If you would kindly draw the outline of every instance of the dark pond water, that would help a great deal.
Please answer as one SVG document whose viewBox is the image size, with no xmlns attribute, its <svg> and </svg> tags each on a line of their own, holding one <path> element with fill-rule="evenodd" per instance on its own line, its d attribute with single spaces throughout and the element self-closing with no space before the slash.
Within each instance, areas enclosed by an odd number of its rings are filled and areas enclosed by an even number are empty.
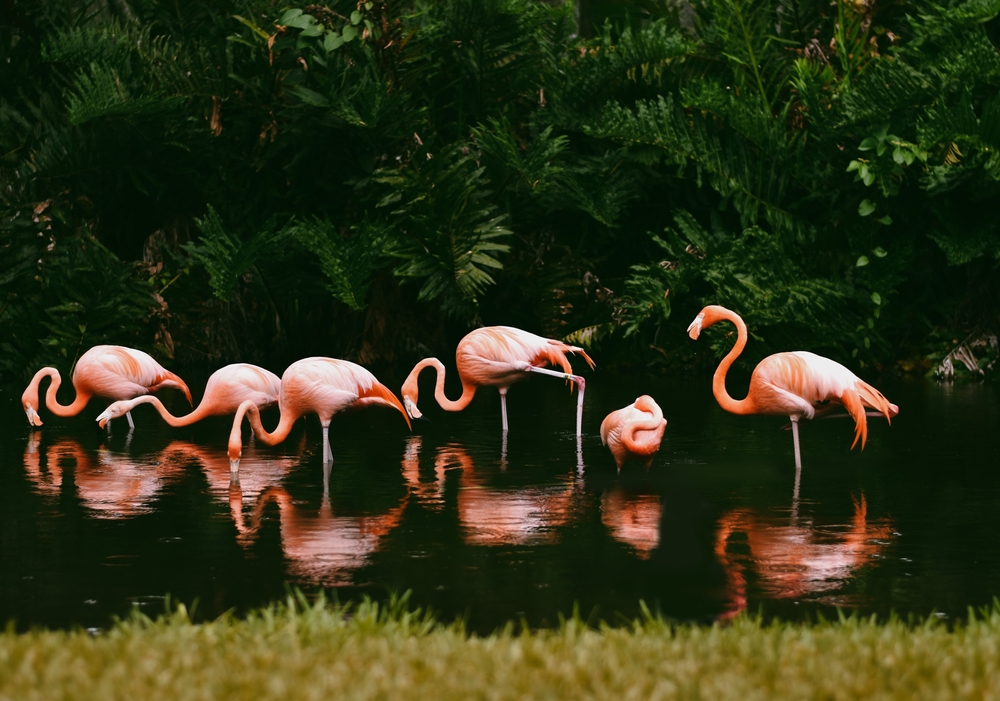
<svg viewBox="0 0 1000 701">
<path fill-rule="evenodd" d="M 641 601 L 673 618 L 708 621 L 748 609 L 793 619 L 831 613 L 836 605 L 865 612 L 964 615 L 967 607 L 989 604 L 1000 589 L 1000 477 L 997 442 L 1000 394 L 992 384 L 942 385 L 919 381 L 882 383 L 881 388 L 902 410 L 891 427 L 873 418 L 866 451 L 849 450 L 853 432 L 848 420 L 823 420 L 802 429 L 804 469 L 795 475 L 791 436 L 777 418 L 726 415 L 712 399 L 709 383 L 595 373 L 588 384 L 582 442 L 573 435 L 575 401 L 559 381 L 533 377 L 509 392 L 510 432 L 502 441 L 498 395 L 487 389 L 463 413 L 440 412 L 425 387 L 420 408 L 432 419 L 408 433 L 399 415 L 377 408 L 335 418 L 330 432 L 335 461 L 324 495 L 319 423 L 310 416 L 281 447 L 245 448 L 239 487 L 231 487 L 225 445 L 230 421 L 216 418 L 185 429 L 169 429 L 147 405 L 133 412 L 138 426 L 129 440 L 123 420 L 109 439 L 92 422 L 102 407 L 95 403 L 77 418 L 59 419 L 43 411 L 45 427 L 30 432 L 19 404 L 20 387 L 0 391 L 0 621 L 14 619 L 19 629 L 37 625 L 100 627 L 136 606 L 153 615 L 164 610 L 164 596 L 196 606 L 202 618 L 283 598 L 289 583 L 310 592 L 332 588 L 341 600 L 412 590 L 413 603 L 430 607 L 446 620 L 463 615 L 473 630 L 488 631 L 514 618 L 551 626 L 577 604 L 582 615 L 612 621 L 637 615 Z M 644 393 L 654 395 L 669 422 L 663 446 L 651 469 L 630 463 L 619 473 L 597 434 L 602 417 Z M 746 383 L 734 378 L 729 385 L 737 397 Z"/>
</svg>

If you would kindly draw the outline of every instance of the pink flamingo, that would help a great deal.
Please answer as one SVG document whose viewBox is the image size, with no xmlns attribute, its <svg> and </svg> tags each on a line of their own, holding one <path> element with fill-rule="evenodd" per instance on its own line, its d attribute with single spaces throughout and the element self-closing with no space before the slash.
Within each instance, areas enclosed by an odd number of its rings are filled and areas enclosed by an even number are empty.
<svg viewBox="0 0 1000 701">
<path fill-rule="evenodd" d="M 242 363 L 228 365 L 214 372 L 207 382 L 202 400 L 194 410 L 183 416 L 178 417 L 171 415 L 156 396 L 147 395 L 112 403 L 97 419 L 102 429 L 109 420 L 128 414 L 137 405 L 146 403 L 152 405 L 169 425 L 176 427 L 187 426 L 209 416 L 233 414 L 244 401 L 251 401 L 261 409 L 265 408 L 277 402 L 280 389 L 280 379 L 274 373 L 254 365 Z"/>
<path fill-rule="evenodd" d="M 323 463 L 330 463 L 333 459 L 329 443 L 329 427 L 332 416 L 340 411 L 374 405 L 390 406 L 401 412 L 409 427 L 410 420 L 396 396 L 363 367 L 348 361 L 322 357 L 313 357 L 297 361 L 288 367 L 282 375 L 278 401 L 280 412 L 279 424 L 272 433 L 267 432 L 262 426 L 257 405 L 252 401 L 244 401 L 237 409 L 228 444 L 231 472 L 238 476 L 240 459 L 242 455 L 241 432 L 242 418 L 246 415 L 256 438 L 266 445 L 277 445 L 288 436 L 296 420 L 308 413 L 317 413 L 323 429 Z"/>
<path fill-rule="evenodd" d="M 726 373 L 747 342 L 747 327 L 739 315 L 721 306 L 709 305 L 702 310 L 688 328 L 689 337 L 696 340 L 702 330 L 726 319 L 737 327 L 738 338 L 733 348 L 718 366 L 713 379 L 713 393 L 723 410 L 737 414 L 787 415 L 791 420 L 796 467 L 801 469 L 798 423 L 801 418 L 812 419 L 827 413 L 839 405 L 844 407 L 855 421 L 855 437 L 852 450 L 860 438 L 863 450 L 867 436 L 867 416 L 884 415 L 887 420 L 898 414 L 898 407 L 890 402 L 877 390 L 861 380 L 845 367 L 827 358 L 803 351 L 777 353 L 762 360 L 752 373 L 748 395 L 745 399 L 737 401 L 730 397 L 725 387 Z M 866 414 L 865 407 L 876 409 L 878 413 Z"/>
<path fill-rule="evenodd" d="M 656 453 L 659 449 L 667 422 L 663 417 L 661 409 L 649 395 L 642 395 L 630 405 L 610 413 L 601 424 L 600 431 L 602 443 L 610 448 L 619 469 L 630 458 L 644 463 L 645 467 L 649 468 Z"/>
<path fill-rule="evenodd" d="M 145 352 L 121 346 L 99 345 L 90 349 L 79 358 L 73 372 L 72 380 L 76 394 L 75 400 L 69 405 L 60 405 L 55 397 L 61 382 L 61 375 L 55 367 L 44 367 L 37 372 L 22 395 L 22 404 L 30 425 L 39 426 L 43 424 L 37 412 L 40 381 L 47 376 L 52 378 L 45 396 L 45 404 L 50 411 L 60 417 L 74 416 L 80 413 L 93 396 L 116 400 L 130 399 L 166 387 L 180 389 L 191 404 L 191 393 L 182 379 L 164 368 Z M 131 415 L 126 413 L 130 428 L 135 428 Z"/>
<path fill-rule="evenodd" d="M 568 345 L 558 340 L 547 339 L 513 327 L 496 326 L 477 329 L 469 333 L 459 342 L 456 352 L 456 363 L 463 390 L 461 397 L 453 402 L 444 395 L 445 366 L 437 359 L 432 357 L 418 361 L 402 386 L 403 403 L 410 417 L 419 419 L 423 414 L 417 409 L 419 373 L 427 367 L 433 367 L 437 373 L 435 398 L 441 407 L 448 411 L 460 411 L 468 406 L 480 386 L 497 386 L 501 398 L 503 431 L 507 431 L 506 393 L 511 385 L 528 377 L 530 373 L 539 373 L 562 378 L 576 383 L 579 390 L 578 399 L 576 433 L 581 434 L 583 400 L 585 388 L 585 378 L 574 374 L 566 353 L 580 354 L 592 369 L 595 364 L 582 348 Z M 542 366 L 549 364 L 560 366 L 564 372 L 549 370 Z"/>
</svg>

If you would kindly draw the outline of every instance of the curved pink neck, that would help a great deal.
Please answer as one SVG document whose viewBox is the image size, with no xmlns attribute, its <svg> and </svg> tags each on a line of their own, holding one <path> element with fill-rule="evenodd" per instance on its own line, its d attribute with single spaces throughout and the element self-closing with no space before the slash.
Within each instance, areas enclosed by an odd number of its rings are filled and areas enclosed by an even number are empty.
<svg viewBox="0 0 1000 701">
<path fill-rule="evenodd" d="M 722 310 L 720 314 L 721 318 L 731 321 L 737 328 L 738 336 L 736 343 L 729 353 L 721 361 L 713 377 L 713 393 L 720 406 L 726 411 L 736 414 L 746 414 L 753 413 L 755 409 L 753 399 L 749 396 L 742 400 L 735 400 L 727 392 L 725 383 L 726 375 L 732 364 L 744 349 L 747 342 L 748 334 L 746 325 L 738 315 L 728 310 Z"/>
<path fill-rule="evenodd" d="M 636 433 L 640 431 L 659 431 L 663 422 L 663 412 L 657 404 L 653 403 L 648 405 L 638 406 L 635 407 L 644 412 L 652 412 L 648 418 L 631 422 L 625 428 L 621 435 L 622 442 L 629 451 L 640 454 L 648 454 L 658 449 L 660 441 L 660 436 L 653 434 L 647 434 L 642 438 L 637 438 Z"/>
<path fill-rule="evenodd" d="M 183 427 L 194 423 L 210 415 L 211 415 L 203 400 L 193 411 L 183 416 L 177 417 L 169 413 L 169 412 L 158 398 L 152 395 L 144 395 L 129 401 L 128 411 L 141 403 L 151 404 L 163 418 L 165 422 L 174 427 Z"/>
<path fill-rule="evenodd" d="M 460 411 L 467 407 L 472 400 L 476 392 L 477 386 L 467 383 L 465 379 L 460 376 L 463 386 L 463 392 L 459 399 L 452 401 L 445 396 L 444 386 L 446 369 L 438 359 L 432 357 L 420 361 L 411 372 L 411 376 L 416 377 L 425 367 L 434 367 L 436 374 L 435 399 L 444 410 L 451 411 Z M 413 400 L 416 401 L 416 395 Z"/>
<path fill-rule="evenodd" d="M 262 425 L 259 414 L 259 407 L 251 400 L 245 400 L 237 410 L 230 436 L 228 447 L 230 459 L 237 459 L 241 456 L 242 446 L 241 426 L 243 417 L 246 416 L 256 438 L 266 445 L 272 446 L 281 443 L 287 437 L 299 416 L 286 411 L 282 409 L 279 423 L 275 430 L 269 433 Z"/>
<path fill-rule="evenodd" d="M 55 416 L 66 417 L 75 416 L 83 410 L 92 396 L 89 392 L 77 390 L 75 400 L 69 405 L 59 405 L 56 395 L 58 389 L 61 384 L 61 376 L 58 370 L 52 367 L 47 367 L 38 371 L 33 378 L 25 394 L 32 391 L 36 411 L 38 407 L 38 388 L 41 380 L 47 376 L 51 378 L 51 383 L 45 394 L 45 405 Z"/>
</svg>

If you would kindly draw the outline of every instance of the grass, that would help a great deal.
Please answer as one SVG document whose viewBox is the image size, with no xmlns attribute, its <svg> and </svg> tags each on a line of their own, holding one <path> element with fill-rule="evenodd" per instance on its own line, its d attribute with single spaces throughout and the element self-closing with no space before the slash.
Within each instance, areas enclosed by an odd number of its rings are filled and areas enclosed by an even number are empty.
<svg viewBox="0 0 1000 701">
<path fill-rule="evenodd" d="M 99 699 L 103 701 L 170 699 L 197 700 L 259 699 L 344 701 L 351 699 L 643 699 L 936 699 L 1000 698 L 1000 605 L 986 610 L 951 630 L 931 619 L 916 624 L 851 617 L 837 621 L 806 624 L 767 623 L 749 615 L 716 627 L 676 626 L 650 616 L 629 628 L 588 629 L 580 620 L 567 620 L 559 630 L 520 632 L 513 626 L 486 637 L 468 636 L 459 624 L 441 625 L 425 614 L 407 610 L 405 598 L 383 607 L 369 601 L 352 609 L 294 598 L 240 620 L 229 616 L 206 624 L 191 624 L 183 607 L 155 621 L 136 615 L 94 638 L 83 631 L 40 631 L 0 634 L 0 701 Z"/>
</svg>

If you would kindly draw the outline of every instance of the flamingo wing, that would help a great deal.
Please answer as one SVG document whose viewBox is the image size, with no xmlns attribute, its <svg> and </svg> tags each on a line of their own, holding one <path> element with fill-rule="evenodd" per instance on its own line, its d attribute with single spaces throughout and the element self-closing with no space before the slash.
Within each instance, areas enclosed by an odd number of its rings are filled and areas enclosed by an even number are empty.
<svg viewBox="0 0 1000 701">
<path fill-rule="evenodd" d="M 128 399 L 151 392 L 163 387 L 171 387 L 181 390 L 191 403 L 191 392 L 181 378 L 162 367 L 149 355 L 141 351 L 120 346 L 103 345 L 93 347 L 80 357 L 73 374 L 73 384 L 86 389 L 95 395 L 115 399 Z"/>
<path fill-rule="evenodd" d="M 882 412 L 888 420 L 899 411 L 878 390 L 863 381 L 842 365 L 830 359 L 805 351 L 769 355 L 758 367 L 751 382 L 751 390 L 762 413 L 785 413 L 813 418 L 817 409 L 831 401 L 843 405 L 855 422 L 855 438 L 852 449 L 860 438 L 863 449 L 867 436 L 866 407 Z"/>
<path fill-rule="evenodd" d="M 559 367 L 567 374 L 574 374 L 566 353 L 580 354 L 593 369 L 594 363 L 582 348 L 571 346 L 560 341 L 549 339 L 513 327 L 495 326 L 477 329 L 466 336 L 460 344 L 457 355 L 463 377 L 468 374 L 479 384 L 497 384 L 501 381 L 510 379 L 510 375 L 519 375 L 524 372 L 525 364 L 542 367 L 550 364 Z"/>
</svg>

